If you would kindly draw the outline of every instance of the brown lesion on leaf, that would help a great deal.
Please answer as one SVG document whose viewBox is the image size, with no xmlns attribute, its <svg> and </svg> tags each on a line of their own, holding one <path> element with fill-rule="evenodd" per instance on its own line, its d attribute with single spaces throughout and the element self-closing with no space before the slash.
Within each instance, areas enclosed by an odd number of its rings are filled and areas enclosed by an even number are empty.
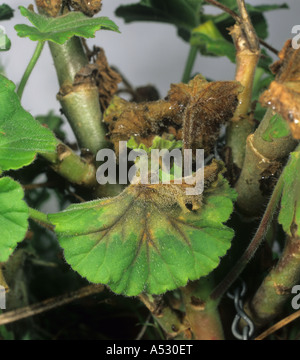
<svg viewBox="0 0 300 360">
<path fill-rule="evenodd" d="M 140 200 L 146 203 L 156 206 L 156 210 L 164 214 L 171 209 L 175 209 L 179 207 L 182 213 L 186 213 L 201 209 L 202 205 L 203 194 L 195 195 L 187 195 L 186 193 L 187 189 L 196 186 L 185 183 L 185 178 L 182 179 L 182 184 L 176 184 L 171 179 L 170 184 L 136 184 L 132 185 L 127 190 Z M 218 180 L 220 174 L 224 173 L 224 163 L 215 160 L 209 165 L 205 166 L 204 171 L 204 191 L 211 188 L 213 189 Z"/>
<path fill-rule="evenodd" d="M 115 97 L 104 115 L 104 122 L 109 126 L 109 136 L 117 152 L 119 141 L 128 141 L 133 135 L 137 141 L 149 145 L 149 139 L 150 145 L 154 136 L 158 135 L 162 136 L 166 132 L 170 131 L 178 138 L 182 139 L 184 143 L 184 148 L 195 149 L 204 149 L 207 155 L 211 152 L 219 135 L 220 128 L 224 124 L 232 117 L 238 103 L 238 94 L 242 91 L 242 87 L 238 82 L 234 81 L 207 82 L 200 74 L 187 84 L 172 84 L 169 92 L 166 98 L 162 100 L 139 103 L 130 102 L 117 97 Z"/>
<path fill-rule="evenodd" d="M 296 50 L 292 48 L 292 41 L 288 40 L 279 54 L 279 60 L 272 65 L 271 70 L 276 74 L 276 78 L 270 85 L 269 89 L 267 90 L 261 95 L 260 100 L 261 104 L 266 107 L 270 107 L 282 116 L 289 124 L 293 137 L 298 140 L 300 139 L 300 65 L 299 67 L 300 59 L 300 49 Z"/>
</svg>

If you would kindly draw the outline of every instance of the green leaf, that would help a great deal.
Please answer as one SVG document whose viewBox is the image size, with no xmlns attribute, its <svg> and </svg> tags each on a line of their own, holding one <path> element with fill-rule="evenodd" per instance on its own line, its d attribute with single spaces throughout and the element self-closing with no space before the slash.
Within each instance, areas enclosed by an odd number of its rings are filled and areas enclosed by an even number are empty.
<svg viewBox="0 0 300 360">
<path fill-rule="evenodd" d="M 131 185 L 120 195 L 114 198 L 95 201 L 71 206 L 65 212 L 49 215 L 50 221 L 56 226 L 55 230 L 58 235 L 59 241 L 64 250 L 65 259 L 79 274 L 94 283 L 106 284 L 116 293 L 122 293 L 129 296 L 135 296 L 143 292 L 154 294 L 160 294 L 186 285 L 189 280 L 195 280 L 210 273 L 218 266 L 220 257 L 224 256 L 229 248 L 234 231 L 222 224 L 227 221 L 233 210 L 232 202 L 236 197 L 235 191 L 231 189 L 225 179 L 220 174 L 218 180 L 205 192 L 201 209 L 197 211 L 185 211 L 178 205 L 179 201 L 176 195 L 162 185 L 151 186 Z"/>
<path fill-rule="evenodd" d="M 22 108 L 19 98 L 15 92 L 15 84 L 0 74 L 0 172 L 11 169 L 15 170 L 30 164 L 34 159 L 37 153 L 43 153 L 56 152 L 57 141 L 52 132 L 39 124 L 31 115 Z"/>
<path fill-rule="evenodd" d="M 18 242 L 22 241 L 26 234 L 28 226 L 28 208 L 26 204 L 23 200 L 24 194 L 21 186 L 10 178 L 6 177 L 0 179 L 0 234 L 1 232 L 0 241 L 0 262 L 6 262 L 16 247 Z"/>
<path fill-rule="evenodd" d="M 262 137 L 264 141 L 271 142 L 275 139 L 279 139 L 290 135 L 290 129 L 288 124 L 280 115 L 276 114 L 271 118 L 271 119 L 268 127 L 264 133 Z"/>
<path fill-rule="evenodd" d="M 202 55 L 215 56 L 226 56 L 233 62 L 235 62 L 235 49 L 234 45 L 225 39 L 219 31 L 215 25 L 212 20 L 206 22 L 193 29 L 192 34 L 190 41 L 191 45 L 198 47 Z"/>
<path fill-rule="evenodd" d="M 64 44 L 67 40 L 76 35 L 81 37 L 90 38 L 95 37 L 95 32 L 101 29 L 111 30 L 119 32 L 117 25 L 112 21 L 106 17 L 91 18 L 80 12 L 69 12 L 68 14 L 54 18 L 46 17 L 35 13 L 29 10 L 24 7 L 20 6 L 20 10 L 22 15 L 28 18 L 28 19 L 34 26 L 34 27 L 26 25 L 16 25 L 15 29 L 20 37 L 28 37 L 34 41 L 51 41 L 60 44 Z"/>
<path fill-rule="evenodd" d="M 291 153 L 289 161 L 282 174 L 284 184 L 281 202 L 281 207 L 279 215 L 279 222 L 283 227 L 284 231 L 291 236 L 300 236 L 300 176 L 299 178 L 300 170 L 300 152 L 299 151 Z"/>
<path fill-rule="evenodd" d="M 51 111 L 46 115 L 41 115 L 36 117 L 36 120 L 44 126 L 48 127 L 51 131 L 52 131 L 62 140 L 64 140 L 66 136 L 65 132 L 61 129 L 61 128 L 64 123 L 61 117 L 59 116 L 54 115 L 53 111 Z"/>
<path fill-rule="evenodd" d="M 156 136 L 153 140 L 151 147 L 148 147 L 142 143 L 138 144 L 135 137 L 133 136 L 131 137 L 127 143 L 127 147 L 130 149 L 141 149 L 147 152 L 147 153 L 151 153 L 152 148 L 153 149 L 165 149 L 169 151 L 172 151 L 173 149 L 182 148 L 183 145 L 181 140 L 179 141 L 175 140 L 173 135 L 170 135 L 168 139 L 160 137 L 161 136 Z"/>
<path fill-rule="evenodd" d="M 1 5 L 0 6 L 0 21 L 3 20 L 8 20 L 12 18 L 13 16 L 14 10 L 9 6 L 5 4 Z"/>
<path fill-rule="evenodd" d="M 198 25 L 197 13 L 195 11 L 196 1 L 188 0 L 141 0 L 140 3 L 125 5 L 121 5 L 116 11 L 116 15 L 124 18 L 125 22 L 127 23 L 135 21 L 151 21 L 169 23 L 174 24 L 176 27 L 190 30 Z M 201 4 L 202 0 L 197 2 Z"/>
</svg>

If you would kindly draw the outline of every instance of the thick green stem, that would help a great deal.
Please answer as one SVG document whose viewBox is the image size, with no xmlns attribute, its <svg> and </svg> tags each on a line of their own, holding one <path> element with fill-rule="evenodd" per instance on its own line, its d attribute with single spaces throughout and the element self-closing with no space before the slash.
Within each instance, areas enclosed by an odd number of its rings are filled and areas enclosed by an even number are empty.
<svg viewBox="0 0 300 360">
<path fill-rule="evenodd" d="M 190 329 L 195 340 L 224 340 L 224 336 L 223 329 L 218 309 L 219 299 L 214 300 L 209 297 L 213 287 L 213 283 L 212 279 L 206 278 L 189 284 L 184 288 L 182 290 L 186 311 L 186 315 L 187 321 L 190 325 Z"/>
<path fill-rule="evenodd" d="M 263 135 L 270 124 L 270 121 L 275 114 L 269 109 L 266 114 L 255 133 L 248 136 L 246 150 L 244 165 L 239 179 L 236 185 L 236 189 L 239 195 L 238 197 L 237 204 L 240 210 L 248 216 L 255 216 L 259 215 L 265 204 L 267 196 L 261 189 L 262 183 L 266 177 L 274 176 L 280 169 L 282 165 L 281 161 L 294 149 L 297 143 L 292 137 L 291 135 L 276 139 L 270 142 L 263 139 Z"/>
<path fill-rule="evenodd" d="M 216 300 L 220 299 L 228 290 L 231 286 L 238 278 L 242 272 L 254 255 L 256 251 L 264 239 L 275 212 L 279 203 L 281 196 L 284 182 L 283 181 L 283 177 L 281 176 L 278 181 L 263 217 L 260 224 L 258 229 L 254 237 L 246 250 L 242 256 L 236 264 L 232 269 L 225 277 L 221 282 L 213 291 L 211 295 L 211 299 Z"/>
<path fill-rule="evenodd" d="M 29 78 L 41 54 L 44 47 L 44 43 L 43 41 L 39 41 L 37 45 L 34 53 L 27 67 L 19 85 L 17 91 L 17 93 L 20 99 L 21 99 L 26 85 Z"/>
<path fill-rule="evenodd" d="M 258 325 L 263 325 L 268 323 L 280 314 L 291 295 L 291 290 L 293 286 L 299 284 L 300 278 L 300 238 L 298 237 L 293 238 L 288 236 L 286 243 L 285 248 L 275 268 L 272 269 L 262 283 L 249 305 L 248 311 L 249 311 L 252 317 Z"/>
<path fill-rule="evenodd" d="M 67 118 L 77 138 L 80 147 L 88 149 L 94 154 L 107 144 L 106 138 L 106 130 L 102 121 L 102 115 L 100 106 L 98 89 L 91 78 L 81 83 L 74 83 L 76 75 L 82 68 L 89 64 L 80 39 L 74 36 L 64 44 L 60 45 L 53 43 L 49 43 L 60 86 L 60 90 L 58 98 L 62 106 L 63 111 Z"/>
<path fill-rule="evenodd" d="M 191 46 L 186 64 L 182 80 L 183 83 L 188 83 L 190 80 L 192 75 L 192 71 L 194 66 L 197 55 L 198 50 L 196 46 Z"/>
<path fill-rule="evenodd" d="M 64 144 L 58 140 L 57 151 L 54 153 L 50 153 L 42 154 L 40 155 L 50 162 L 53 169 L 59 174 L 65 178 L 72 183 L 83 186 L 88 187 L 94 187 L 98 185 L 96 178 L 96 170 L 94 165 L 86 161 L 82 158 L 76 154 L 68 147 Z"/>
<path fill-rule="evenodd" d="M 243 92 L 239 96 L 239 103 L 230 124 L 227 129 L 227 146 L 231 149 L 232 163 L 240 169 L 242 168 L 244 162 L 246 143 L 247 137 L 254 131 L 254 121 L 249 113 L 252 99 L 253 84 L 257 65 L 260 58 L 260 51 L 259 42 L 243 1 L 238 1 L 239 10 L 241 15 L 242 23 L 239 22 L 231 29 L 230 34 L 232 36 L 236 49 L 236 71 L 235 80 L 240 82 L 244 88 Z"/>
<path fill-rule="evenodd" d="M 48 219 L 47 215 L 39 211 L 29 207 L 29 217 L 36 222 L 45 227 L 51 230 L 53 230 L 54 226 L 53 225 Z"/>
<path fill-rule="evenodd" d="M 189 325 L 186 322 L 182 313 L 181 312 L 171 308 L 165 301 L 164 297 L 154 297 L 150 295 L 143 294 L 139 296 L 140 299 L 149 310 L 165 332 L 168 339 L 177 339 L 175 340 L 184 339 L 190 339 Z"/>
</svg>

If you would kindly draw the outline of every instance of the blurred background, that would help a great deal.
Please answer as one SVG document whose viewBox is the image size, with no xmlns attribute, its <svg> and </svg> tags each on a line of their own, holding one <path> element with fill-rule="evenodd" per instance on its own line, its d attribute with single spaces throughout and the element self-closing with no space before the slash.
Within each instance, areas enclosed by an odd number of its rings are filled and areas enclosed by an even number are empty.
<svg viewBox="0 0 300 360">
<path fill-rule="evenodd" d="M 176 29 L 172 25 L 148 22 L 127 24 L 120 18 L 115 16 L 115 9 L 122 4 L 138 3 L 138 0 L 103 0 L 103 5 L 101 15 L 111 18 L 120 28 L 121 34 L 105 31 L 97 32 L 96 38 L 88 41 L 89 46 L 97 45 L 104 48 L 110 65 L 117 67 L 127 78 L 133 86 L 142 86 L 154 83 L 163 98 L 166 95 L 170 84 L 180 82 L 190 46 L 177 36 Z M 30 79 L 22 101 L 24 107 L 34 115 L 46 114 L 49 110 L 53 110 L 59 115 L 59 105 L 55 98 L 58 91 L 58 83 L 48 47 L 46 47 Z M 18 9 L 20 5 L 27 6 L 35 1 L 31 0 L 5 0 L 15 11 L 15 17 L 10 21 L 1 22 L 13 44 L 10 52 L 0 54 L 0 62 L 5 68 L 7 76 L 17 84 L 20 80 L 24 71 L 36 45 L 28 39 L 17 38 L 14 25 L 22 23 L 28 23 L 27 19 L 22 17 Z M 267 12 L 266 16 L 269 23 L 269 35 L 268 42 L 277 49 L 281 49 L 285 41 L 291 37 L 291 28 L 300 22 L 300 0 L 248 0 L 247 2 L 253 5 L 287 3 L 291 9 Z M 210 57 L 204 57 L 199 54 L 193 72 L 200 72 L 206 77 L 216 80 L 231 80 L 234 76 L 234 65 L 225 57 L 218 59 Z M 218 13 L 218 9 L 207 5 L 207 12 Z"/>
</svg>

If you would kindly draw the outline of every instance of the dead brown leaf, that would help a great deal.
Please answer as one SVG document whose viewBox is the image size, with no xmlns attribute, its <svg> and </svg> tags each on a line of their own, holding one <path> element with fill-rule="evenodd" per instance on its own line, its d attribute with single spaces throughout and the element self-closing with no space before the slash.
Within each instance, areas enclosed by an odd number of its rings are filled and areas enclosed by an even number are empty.
<svg viewBox="0 0 300 360">
<path fill-rule="evenodd" d="M 72 8 L 76 11 L 80 11 L 84 13 L 84 14 L 88 16 L 92 16 L 99 12 L 101 10 L 102 4 L 102 0 L 69 0 L 69 3 Z"/>
<path fill-rule="evenodd" d="M 62 7 L 63 0 L 36 0 L 36 3 L 39 8 L 49 16 L 54 17 L 58 16 L 60 11 Z"/>
<path fill-rule="evenodd" d="M 168 132 L 170 129 L 177 139 L 179 134 L 184 141 L 185 148 L 200 149 L 204 149 L 208 155 L 218 138 L 221 125 L 225 123 L 232 117 L 238 102 L 238 95 L 242 90 L 240 83 L 233 81 L 207 82 L 202 76 L 198 75 L 187 84 L 172 84 L 170 90 L 166 99 L 164 100 L 140 103 L 140 104 L 126 101 L 119 98 L 114 98 L 114 100 L 104 115 L 104 122 L 108 124 L 110 133 L 110 139 L 114 144 L 117 151 L 119 141 L 124 141 L 128 140 L 134 135 L 138 141 L 145 143 L 145 141 L 155 135 L 162 135 L 163 131 Z"/>
<path fill-rule="evenodd" d="M 261 95 L 260 100 L 261 104 L 266 107 L 270 107 L 282 116 L 288 123 L 291 129 L 292 134 L 295 139 L 300 139 L 300 49 L 296 50 L 292 48 L 292 44 L 291 40 L 288 40 L 279 55 L 280 60 L 272 65 L 272 71 L 276 73 L 276 78 L 270 85 L 269 89 L 267 90 Z"/>
</svg>

